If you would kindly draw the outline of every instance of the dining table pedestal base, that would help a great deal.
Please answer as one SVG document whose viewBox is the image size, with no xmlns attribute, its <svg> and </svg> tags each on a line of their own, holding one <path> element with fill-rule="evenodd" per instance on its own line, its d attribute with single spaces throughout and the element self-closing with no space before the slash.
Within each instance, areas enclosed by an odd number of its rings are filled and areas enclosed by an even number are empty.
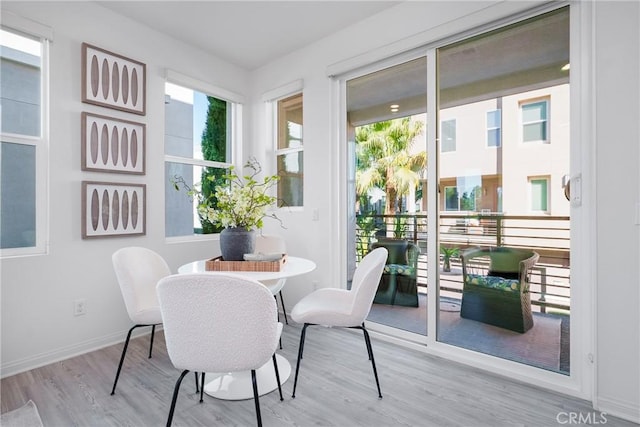
<svg viewBox="0 0 640 427">
<path fill-rule="evenodd" d="M 251 375 L 250 370 L 230 373 L 206 373 L 206 379 L 213 379 L 205 384 L 204 391 L 207 395 L 224 400 L 239 400 L 254 399 Z M 258 389 L 258 394 L 261 396 L 277 389 L 277 382 L 271 357 L 263 366 L 256 370 L 256 377 Z M 281 384 L 285 384 L 291 373 L 291 366 L 288 360 L 276 353 L 276 357 Z"/>
</svg>

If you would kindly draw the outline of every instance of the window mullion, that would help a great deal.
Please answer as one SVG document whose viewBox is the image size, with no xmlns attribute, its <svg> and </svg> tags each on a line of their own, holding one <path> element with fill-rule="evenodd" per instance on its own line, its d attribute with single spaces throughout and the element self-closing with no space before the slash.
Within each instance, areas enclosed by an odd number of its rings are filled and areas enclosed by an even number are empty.
<svg viewBox="0 0 640 427">
<path fill-rule="evenodd" d="M 294 147 L 292 148 L 288 148 L 278 149 L 275 151 L 276 155 L 284 155 L 292 153 L 300 152 L 304 151 L 303 147 Z"/>
<path fill-rule="evenodd" d="M 233 165 L 230 163 L 221 162 L 205 160 L 189 158 L 179 156 L 171 155 L 165 155 L 165 161 L 168 162 L 186 164 L 197 166 L 206 167 L 219 168 L 224 169 L 228 168 Z"/>
</svg>

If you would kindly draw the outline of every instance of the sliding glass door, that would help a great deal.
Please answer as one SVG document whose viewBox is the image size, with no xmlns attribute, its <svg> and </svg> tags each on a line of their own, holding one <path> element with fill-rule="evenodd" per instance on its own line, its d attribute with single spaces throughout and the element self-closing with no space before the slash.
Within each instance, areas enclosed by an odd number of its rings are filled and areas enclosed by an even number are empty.
<svg viewBox="0 0 640 427">
<path fill-rule="evenodd" d="M 419 342 L 445 344 L 566 375 L 570 373 L 571 292 L 570 275 L 570 96 L 569 7 L 565 7 L 479 34 L 418 49 L 413 55 L 344 79 L 346 97 L 348 273 L 347 282 L 361 258 L 374 247 L 386 246 L 390 254 L 368 321 L 380 331 Z"/>
</svg>

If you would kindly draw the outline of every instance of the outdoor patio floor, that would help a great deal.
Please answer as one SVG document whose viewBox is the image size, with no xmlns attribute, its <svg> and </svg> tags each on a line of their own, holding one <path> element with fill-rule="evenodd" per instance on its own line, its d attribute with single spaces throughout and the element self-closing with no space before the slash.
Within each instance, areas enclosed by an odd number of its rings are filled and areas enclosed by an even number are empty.
<svg viewBox="0 0 640 427">
<path fill-rule="evenodd" d="M 445 343 L 507 359 L 567 375 L 570 371 L 569 343 L 570 333 L 570 316 L 561 314 L 534 313 L 534 327 L 523 334 L 475 321 L 460 318 L 460 299 L 441 296 L 438 329 L 438 340 Z M 367 320 L 421 335 L 427 335 L 427 294 L 419 293 L 419 308 L 380 304 L 374 304 Z"/>
</svg>

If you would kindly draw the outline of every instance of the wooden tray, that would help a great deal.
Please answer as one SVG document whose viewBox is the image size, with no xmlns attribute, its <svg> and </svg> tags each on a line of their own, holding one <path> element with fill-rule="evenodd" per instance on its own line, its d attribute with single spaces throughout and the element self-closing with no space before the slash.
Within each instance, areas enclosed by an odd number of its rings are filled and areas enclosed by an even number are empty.
<svg viewBox="0 0 640 427">
<path fill-rule="evenodd" d="M 279 272 L 286 261 L 286 254 L 283 254 L 281 259 L 273 261 L 224 261 L 221 256 L 205 261 L 205 267 L 206 271 L 256 271 Z"/>
</svg>

